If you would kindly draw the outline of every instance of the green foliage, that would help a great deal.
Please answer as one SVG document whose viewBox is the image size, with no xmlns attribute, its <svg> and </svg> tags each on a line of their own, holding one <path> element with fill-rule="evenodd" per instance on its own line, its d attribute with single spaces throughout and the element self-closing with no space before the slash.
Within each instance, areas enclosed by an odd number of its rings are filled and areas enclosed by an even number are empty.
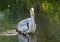
<svg viewBox="0 0 60 42">
<path fill-rule="evenodd" d="M 0 42 L 18 42 L 18 40 L 17 36 L 0 36 Z"/>
</svg>

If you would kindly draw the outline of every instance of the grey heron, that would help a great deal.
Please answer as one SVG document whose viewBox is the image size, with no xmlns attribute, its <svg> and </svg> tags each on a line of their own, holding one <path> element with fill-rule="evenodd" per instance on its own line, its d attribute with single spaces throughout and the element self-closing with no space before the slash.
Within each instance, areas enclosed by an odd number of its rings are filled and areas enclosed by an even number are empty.
<svg viewBox="0 0 60 42">
<path fill-rule="evenodd" d="M 17 26 L 16 30 L 21 32 L 22 33 L 34 33 L 36 29 L 35 16 L 34 12 L 34 8 L 31 8 L 30 11 L 30 18 L 26 18 L 26 19 L 20 21 Z"/>
</svg>

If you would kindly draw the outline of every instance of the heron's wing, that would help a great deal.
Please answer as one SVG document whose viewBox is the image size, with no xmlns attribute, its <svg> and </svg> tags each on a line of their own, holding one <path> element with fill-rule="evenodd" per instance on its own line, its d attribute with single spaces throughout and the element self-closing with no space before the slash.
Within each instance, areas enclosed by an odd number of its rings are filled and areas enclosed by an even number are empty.
<svg viewBox="0 0 60 42">
<path fill-rule="evenodd" d="M 17 26 L 17 29 L 23 32 L 27 31 L 29 29 L 28 26 L 30 24 L 26 24 L 30 22 L 30 18 L 26 18 L 28 19 L 25 19 L 19 22 Z"/>
<path fill-rule="evenodd" d="M 19 22 L 19 24 L 27 24 L 25 23 L 30 22 L 31 18 L 27 18 Z"/>
</svg>

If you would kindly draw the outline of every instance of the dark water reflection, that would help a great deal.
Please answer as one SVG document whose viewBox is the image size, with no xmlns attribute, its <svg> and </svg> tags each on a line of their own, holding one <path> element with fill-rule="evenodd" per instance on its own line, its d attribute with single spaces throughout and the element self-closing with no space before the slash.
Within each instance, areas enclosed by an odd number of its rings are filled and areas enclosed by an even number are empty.
<svg viewBox="0 0 60 42">
<path fill-rule="evenodd" d="M 26 34 L 28 35 L 22 34 L 18 34 L 18 36 L 19 42 L 37 42 L 36 37 L 34 34 Z"/>
</svg>

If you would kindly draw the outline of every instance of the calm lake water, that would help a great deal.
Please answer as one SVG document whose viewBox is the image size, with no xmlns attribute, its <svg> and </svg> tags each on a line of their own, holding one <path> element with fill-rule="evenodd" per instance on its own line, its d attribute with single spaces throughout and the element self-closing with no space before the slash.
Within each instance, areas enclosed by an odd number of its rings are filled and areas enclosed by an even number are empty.
<svg viewBox="0 0 60 42">
<path fill-rule="evenodd" d="M 15 35 L 11 36 L 0 36 L 0 42 L 44 42 L 44 37 L 43 39 L 44 35 L 40 34 L 39 30 L 38 32 L 36 32 L 33 34 L 26 34 L 28 35 L 18 33 L 15 37 Z"/>
<path fill-rule="evenodd" d="M 38 33 L 30 34 L 24 35 L 26 34 L 19 34 L 17 35 L 19 42 L 45 42 L 44 36 L 42 32 L 42 34 L 39 33 L 39 30 Z"/>
<path fill-rule="evenodd" d="M 19 34 L 18 36 L 19 42 L 37 42 L 37 39 L 35 35 L 33 34 L 26 34 L 28 35 L 23 34 Z"/>
</svg>

